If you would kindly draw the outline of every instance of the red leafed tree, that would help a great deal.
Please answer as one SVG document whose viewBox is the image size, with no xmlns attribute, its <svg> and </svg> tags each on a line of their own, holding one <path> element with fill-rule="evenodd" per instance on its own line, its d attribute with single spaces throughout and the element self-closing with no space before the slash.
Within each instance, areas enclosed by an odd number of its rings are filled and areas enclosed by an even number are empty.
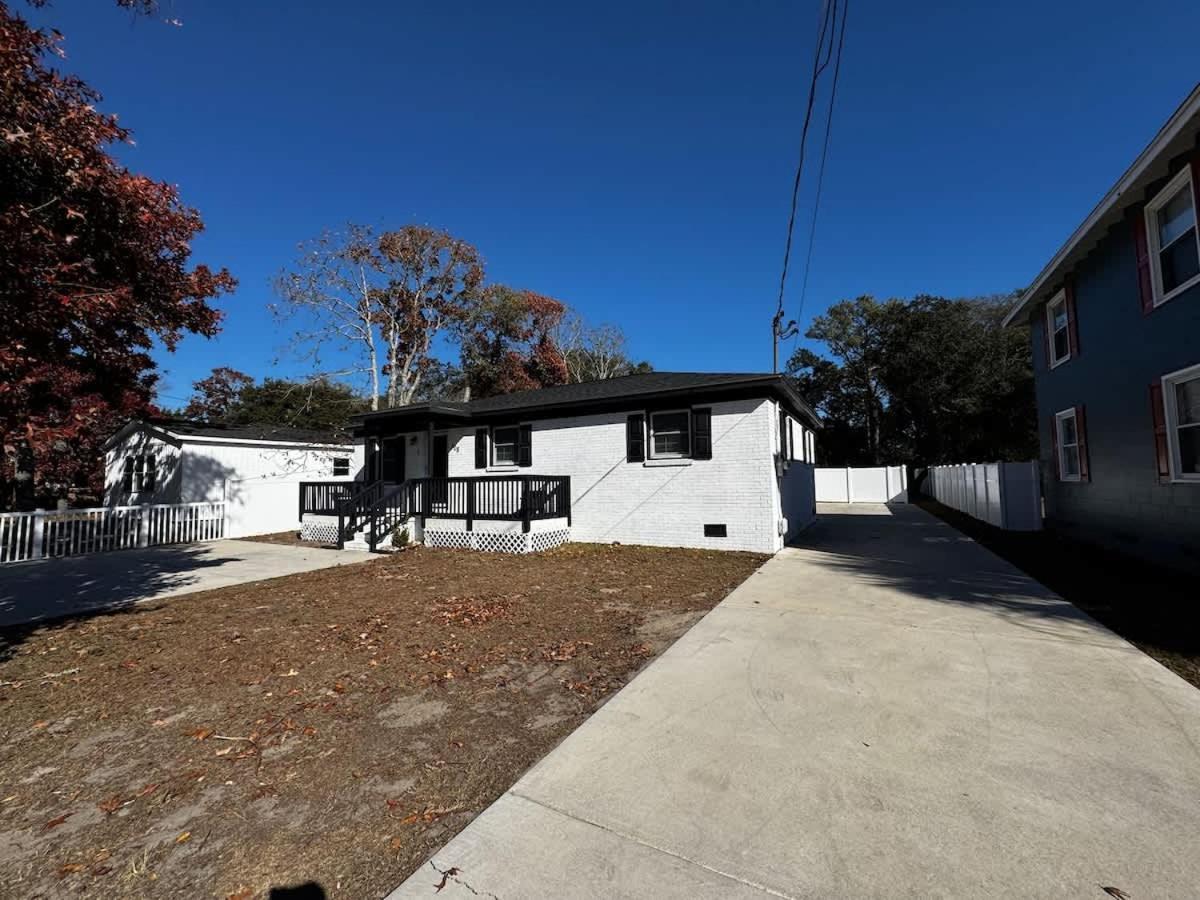
<svg viewBox="0 0 1200 900">
<path fill-rule="evenodd" d="M 228 271 L 189 265 L 191 241 L 203 228 L 198 212 L 182 204 L 175 188 L 128 171 L 111 157 L 109 147 L 130 138 L 113 116 L 96 111 L 101 96 L 78 78 L 59 73 L 45 63 L 48 56 L 61 54 L 61 35 L 34 30 L 0 2 L 0 311 L 5 325 L 0 338 L 0 431 L 6 460 L 0 480 L 0 503 L 22 505 L 97 487 L 99 443 L 125 418 L 150 411 L 156 374 L 149 352 L 155 338 L 172 350 L 185 333 L 214 335 L 221 317 L 208 301 L 236 285 Z M 126 6 L 149 9 L 149 4 L 124 2 Z"/>
<path fill-rule="evenodd" d="M 492 285 L 485 289 L 478 307 L 462 325 L 461 341 L 463 366 L 471 397 L 477 398 L 562 384 L 568 382 L 568 372 L 561 351 L 552 338 L 566 311 L 564 304 L 552 298 L 527 290 L 514 289 L 501 285 Z"/>
<path fill-rule="evenodd" d="M 183 415 L 189 418 L 215 422 L 224 421 L 239 401 L 244 390 L 254 385 L 254 378 L 231 367 L 215 367 L 209 377 L 196 381 L 193 385 L 194 393 L 183 411 Z"/>
</svg>

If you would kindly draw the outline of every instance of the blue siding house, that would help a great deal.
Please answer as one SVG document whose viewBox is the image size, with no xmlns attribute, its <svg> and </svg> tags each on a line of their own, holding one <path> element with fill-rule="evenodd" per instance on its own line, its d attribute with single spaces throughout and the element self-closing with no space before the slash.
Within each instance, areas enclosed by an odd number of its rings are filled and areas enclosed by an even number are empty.
<svg viewBox="0 0 1200 900">
<path fill-rule="evenodd" d="M 1005 324 L 1029 322 L 1031 328 L 1047 527 L 1168 565 L 1200 570 L 1200 226 L 1200 89 L 1198 85 L 1147 147 L 1044 268 L 1005 319 Z"/>
</svg>

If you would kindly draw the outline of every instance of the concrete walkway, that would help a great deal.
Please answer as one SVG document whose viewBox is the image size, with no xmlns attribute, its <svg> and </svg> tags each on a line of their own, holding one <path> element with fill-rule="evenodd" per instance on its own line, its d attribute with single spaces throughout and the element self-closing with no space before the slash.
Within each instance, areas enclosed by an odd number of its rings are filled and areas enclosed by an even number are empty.
<svg viewBox="0 0 1200 900">
<path fill-rule="evenodd" d="M 102 553 L 0 566 L 0 627 L 84 613 L 116 610 L 143 602 L 371 559 L 370 554 L 239 540 L 219 541 Z"/>
<path fill-rule="evenodd" d="M 1196 897 L 1200 879 L 1200 692 L 959 533 L 915 508 L 855 507 L 829 508 L 797 549 L 785 550 L 762 568 L 412 876 L 392 897 L 433 897 L 439 870 L 458 869 L 438 898 L 658 898 L 865 897 L 1108 898 L 1101 887 L 1116 887 L 1134 898 Z"/>
</svg>

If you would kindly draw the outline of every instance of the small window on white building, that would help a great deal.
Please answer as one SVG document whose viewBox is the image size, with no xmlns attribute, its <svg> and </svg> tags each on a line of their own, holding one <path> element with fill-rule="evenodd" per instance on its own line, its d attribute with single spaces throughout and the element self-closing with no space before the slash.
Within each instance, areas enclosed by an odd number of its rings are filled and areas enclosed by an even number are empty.
<svg viewBox="0 0 1200 900">
<path fill-rule="evenodd" d="M 125 457 L 122 481 L 122 491 L 128 494 L 154 491 L 156 486 L 156 459 L 153 454 L 145 453 Z"/>
<path fill-rule="evenodd" d="M 1194 191 L 1190 166 L 1186 166 L 1145 208 L 1147 234 L 1149 243 L 1155 306 L 1163 303 L 1190 287 L 1200 282 L 1200 232 L 1197 228 Z"/>
<path fill-rule="evenodd" d="M 492 433 L 492 456 L 493 464 L 498 466 L 517 465 L 517 450 L 519 430 L 515 425 L 510 427 L 496 427 Z"/>
<path fill-rule="evenodd" d="M 1200 480 L 1200 365 L 1163 377 L 1163 389 L 1167 418 L 1167 435 L 1170 452 L 1172 477 L 1179 480 Z"/>
<path fill-rule="evenodd" d="M 349 458 L 338 457 L 333 459 L 333 477 L 345 477 L 350 475 L 350 462 Z"/>
<path fill-rule="evenodd" d="M 1079 430 L 1076 408 L 1072 408 L 1056 414 L 1056 437 L 1058 457 L 1058 470 L 1060 479 L 1066 481 L 1081 481 L 1081 460 Z"/>
<path fill-rule="evenodd" d="M 659 412 L 650 414 L 651 448 L 650 457 L 655 458 L 687 458 L 690 454 L 690 411 Z"/>
<path fill-rule="evenodd" d="M 1060 292 L 1047 304 L 1046 325 L 1049 337 L 1048 343 L 1050 356 L 1049 364 L 1052 368 L 1070 359 L 1071 351 L 1069 310 L 1065 290 Z"/>
</svg>

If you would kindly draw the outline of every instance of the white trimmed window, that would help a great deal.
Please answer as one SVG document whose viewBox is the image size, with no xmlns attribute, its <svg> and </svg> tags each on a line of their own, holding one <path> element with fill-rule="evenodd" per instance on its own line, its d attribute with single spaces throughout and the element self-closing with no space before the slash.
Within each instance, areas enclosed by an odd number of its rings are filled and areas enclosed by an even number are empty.
<svg viewBox="0 0 1200 900">
<path fill-rule="evenodd" d="M 1076 408 L 1071 408 L 1056 414 L 1056 438 L 1058 458 L 1058 469 L 1060 480 L 1067 481 L 1081 481 L 1081 469 L 1080 434 Z"/>
<path fill-rule="evenodd" d="M 1194 191 L 1190 166 L 1185 166 L 1145 208 L 1155 306 L 1159 305 L 1200 282 L 1200 231 L 1197 227 Z"/>
<path fill-rule="evenodd" d="M 677 411 L 655 412 L 650 415 L 650 458 L 688 458 L 691 452 L 690 427 L 691 414 L 687 409 Z"/>
<path fill-rule="evenodd" d="M 154 455 L 149 453 L 144 453 L 125 457 L 122 481 L 122 491 L 128 494 L 154 491 L 156 484 L 156 459 Z"/>
<path fill-rule="evenodd" d="M 344 477 L 349 475 L 350 459 L 338 457 L 332 459 L 332 473 L 334 477 Z"/>
<path fill-rule="evenodd" d="M 1166 409 L 1167 433 L 1172 479 L 1187 481 L 1200 481 L 1200 364 L 1163 377 L 1163 395 Z"/>
<path fill-rule="evenodd" d="M 1071 356 L 1071 349 L 1069 311 L 1065 290 L 1061 290 L 1046 306 L 1046 323 L 1049 352 L 1049 366 L 1053 368 L 1069 360 Z"/>
<path fill-rule="evenodd" d="M 492 433 L 492 463 L 496 466 L 516 466 L 518 462 L 518 446 L 519 428 L 515 426 L 495 427 Z"/>
</svg>

